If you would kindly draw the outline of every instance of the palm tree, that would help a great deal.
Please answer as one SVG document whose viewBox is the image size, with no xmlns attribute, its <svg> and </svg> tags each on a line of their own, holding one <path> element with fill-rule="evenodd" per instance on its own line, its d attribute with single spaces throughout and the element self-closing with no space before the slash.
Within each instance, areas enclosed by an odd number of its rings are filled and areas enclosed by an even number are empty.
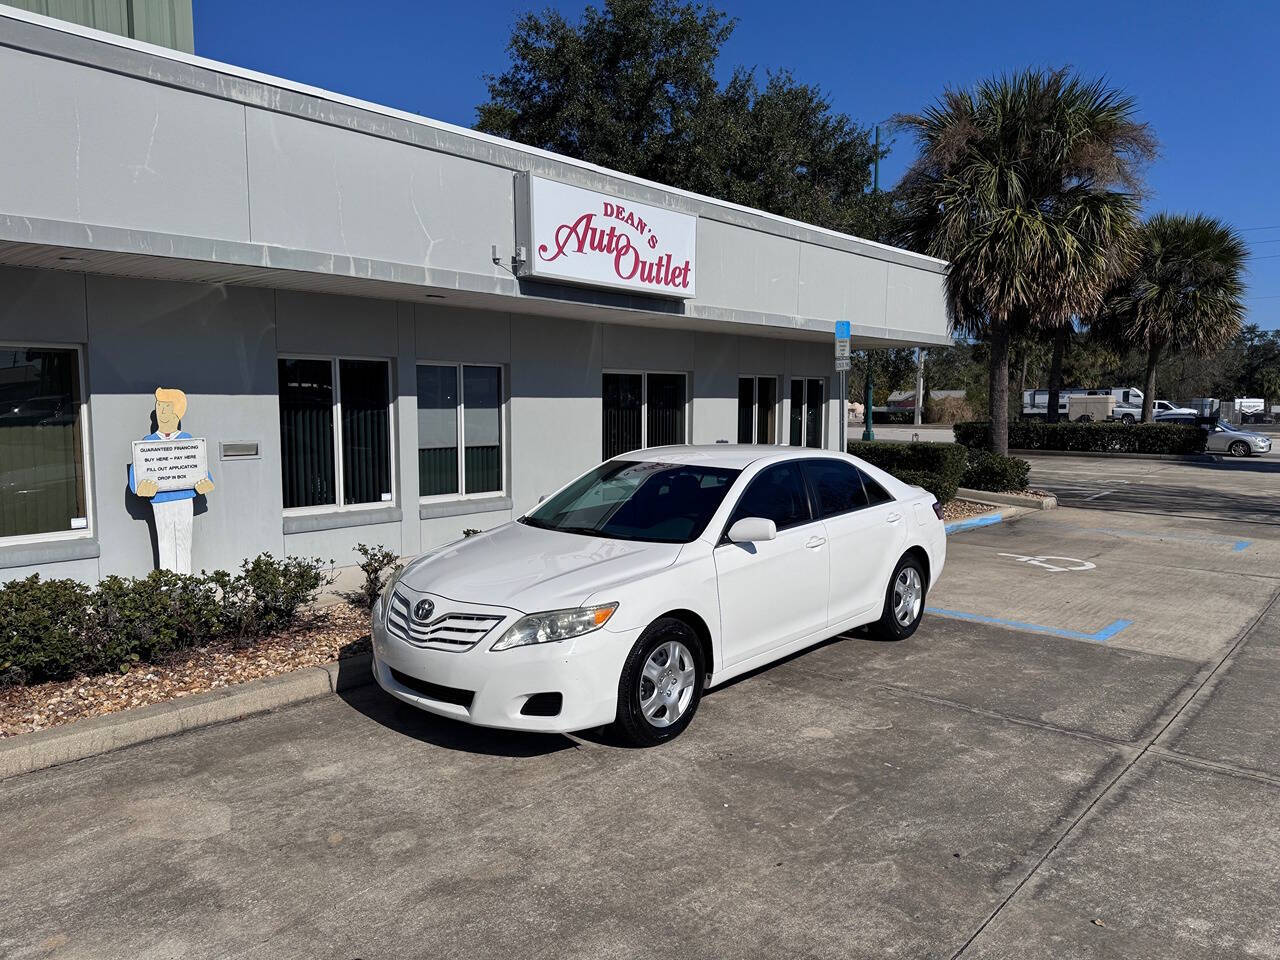
<svg viewBox="0 0 1280 960">
<path fill-rule="evenodd" d="M 1135 101 L 1098 81 L 1088 82 L 1063 70 L 1030 70 L 985 81 L 972 91 L 949 90 L 922 114 L 897 117 L 898 123 L 914 133 L 921 153 L 901 182 L 896 239 L 909 247 L 950 261 L 945 297 L 953 330 L 988 342 L 990 357 L 989 401 L 993 450 L 1008 452 L 1008 363 L 1010 338 L 1026 332 L 1053 330 L 1096 311 L 1107 288 L 1128 263 L 1138 207 L 1139 171 L 1156 149 L 1146 125 L 1135 120 Z"/>
<path fill-rule="evenodd" d="M 1243 276 L 1248 247 L 1233 228 L 1211 217 L 1160 213 L 1152 216 L 1139 231 L 1135 265 L 1106 299 L 1105 321 L 1116 339 L 1146 350 L 1146 377 L 1144 386 L 1143 421 L 1152 420 L 1157 367 L 1163 354 L 1180 351 L 1204 356 L 1224 347 L 1241 333 L 1244 315 Z"/>
</svg>

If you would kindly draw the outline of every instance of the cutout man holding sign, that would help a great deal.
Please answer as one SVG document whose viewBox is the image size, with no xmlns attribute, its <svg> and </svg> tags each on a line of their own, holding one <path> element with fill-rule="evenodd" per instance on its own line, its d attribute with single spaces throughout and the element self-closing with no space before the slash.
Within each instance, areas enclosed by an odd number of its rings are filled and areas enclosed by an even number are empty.
<svg viewBox="0 0 1280 960">
<path fill-rule="evenodd" d="M 133 460 L 129 469 L 129 488 L 138 496 L 151 501 L 156 530 L 160 569 L 187 574 L 191 573 L 191 546 L 194 497 L 213 491 L 214 484 L 208 471 L 206 441 L 179 430 L 180 422 L 187 409 L 187 398 L 180 389 L 158 388 L 155 392 L 155 411 L 156 431 L 133 443 Z"/>
</svg>

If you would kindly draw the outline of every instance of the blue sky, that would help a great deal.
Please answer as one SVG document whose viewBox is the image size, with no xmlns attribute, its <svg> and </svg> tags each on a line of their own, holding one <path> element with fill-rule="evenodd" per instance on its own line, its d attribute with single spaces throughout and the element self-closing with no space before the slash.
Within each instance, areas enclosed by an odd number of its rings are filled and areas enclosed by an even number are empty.
<svg viewBox="0 0 1280 960">
<path fill-rule="evenodd" d="M 1280 3 L 1119 0 L 1062 5 L 1033 2 L 931 2 L 863 4 L 823 0 L 791 5 L 761 0 L 723 1 L 719 5 L 739 21 L 722 59 L 724 74 L 740 63 L 763 71 L 790 68 L 798 79 L 823 86 L 838 109 L 867 124 L 925 106 L 946 86 L 966 86 L 987 75 L 1034 65 L 1070 65 L 1090 76 L 1100 75 L 1133 94 L 1161 142 L 1161 155 L 1149 170 L 1148 211 L 1205 212 L 1234 224 L 1251 245 L 1249 318 L 1267 328 L 1280 328 L 1280 193 L 1274 180 L 1280 153 L 1280 61 L 1273 44 L 1280 31 Z M 198 54 L 468 126 L 485 95 L 484 74 L 502 71 L 509 28 L 519 14 L 549 3 L 494 0 L 442 3 L 407 0 L 367 0 L 360 4 L 313 0 L 195 0 L 196 45 Z M 882 170 L 882 183 L 893 184 L 911 158 L 913 145 L 900 139 Z M 583 3 L 552 3 L 572 15 Z"/>
</svg>

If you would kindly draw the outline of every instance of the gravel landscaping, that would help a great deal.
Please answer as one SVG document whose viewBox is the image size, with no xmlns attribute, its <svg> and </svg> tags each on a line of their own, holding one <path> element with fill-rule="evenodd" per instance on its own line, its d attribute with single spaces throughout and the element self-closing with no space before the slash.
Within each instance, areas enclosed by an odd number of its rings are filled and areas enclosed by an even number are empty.
<svg viewBox="0 0 1280 960">
<path fill-rule="evenodd" d="M 163 664 L 141 664 L 124 673 L 89 676 L 29 686 L 0 687 L 0 740 L 87 718 L 144 706 L 354 656 L 369 651 L 368 614 L 342 603 L 315 611 L 298 628 L 243 646 L 215 645 L 189 650 Z"/>
<path fill-rule="evenodd" d="M 989 505 L 961 499 L 952 499 L 943 506 L 943 518 L 945 523 L 972 518 L 999 509 Z"/>
</svg>

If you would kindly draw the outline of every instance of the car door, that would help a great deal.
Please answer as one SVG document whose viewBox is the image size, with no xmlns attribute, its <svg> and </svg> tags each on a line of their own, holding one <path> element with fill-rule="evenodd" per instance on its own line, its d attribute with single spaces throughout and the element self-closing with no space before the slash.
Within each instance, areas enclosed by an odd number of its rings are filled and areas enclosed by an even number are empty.
<svg viewBox="0 0 1280 960">
<path fill-rule="evenodd" d="M 882 487 L 853 464 L 846 461 L 832 458 L 805 460 L 801 466 L 818 514 L 826 526 L 831 568 L 828 620 L 830 624 L 844 623 L 870 611 L 879 612 L 890 575 L 904 547 L 908 513 Z"/>
<path fill-rule="evenodd" d="M 726 668 L 803 637 L 819 633 L 826 627 L 830 572 L 825 525 L 813 516 L 798 460 L 765 467 L 750 482 L 731 513 L 724 533 L 738 520 L 749 516 L 772 520 L 778 529 L 775 540 L 746 544 L 734 543 L 723 537 L 714 551 L 721 616 L 722 649 Z"/>
</svg>

